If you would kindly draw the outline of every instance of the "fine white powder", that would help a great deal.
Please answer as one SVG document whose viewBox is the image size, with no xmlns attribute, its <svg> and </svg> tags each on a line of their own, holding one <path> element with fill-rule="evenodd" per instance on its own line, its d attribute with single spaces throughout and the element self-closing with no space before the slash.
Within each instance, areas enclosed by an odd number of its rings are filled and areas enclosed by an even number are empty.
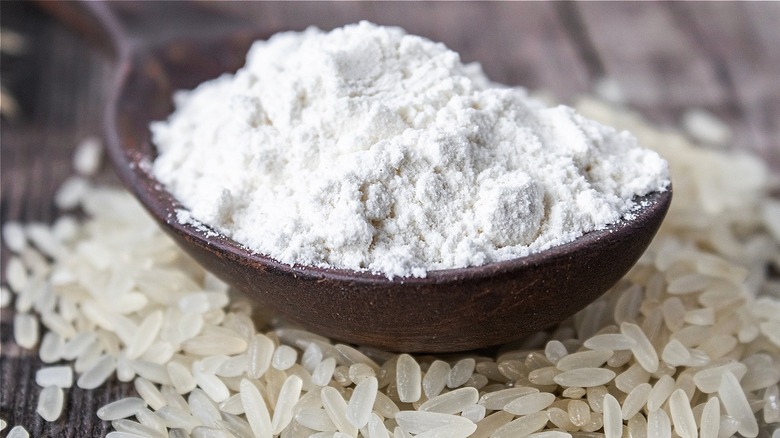
<svg viewBox="0 0 780 438">
<path fill-rule="evenodd" d="M 562 244 L 619 220 L 632 210 L 634 197 L 665 189 L 669 183 L 667 163 L 654 152 L 641 148 L 633 136 L 584 118 L 567 106 L 547 108 L 527 96 L 524 90 L 491 83 L 476 64 L 463 65 L 458 54 L 437 43 L 405 33 L 402 29 L 362 22 L 325 33 L 317 29 L 284 33 L 252 45 L 244 68 L 175 95 L 176 111 L 165 121 L 153 123 L 151 128 L 159 156 L 154 163 L 154 174 L 190 211 L 181 218 L 202 222 L 258 253 L 266 254 L 282 262 L 380 272 L 388 276 L 425 276 L 427 271 L 472 266 L 520 257 Z"/>
</svg>

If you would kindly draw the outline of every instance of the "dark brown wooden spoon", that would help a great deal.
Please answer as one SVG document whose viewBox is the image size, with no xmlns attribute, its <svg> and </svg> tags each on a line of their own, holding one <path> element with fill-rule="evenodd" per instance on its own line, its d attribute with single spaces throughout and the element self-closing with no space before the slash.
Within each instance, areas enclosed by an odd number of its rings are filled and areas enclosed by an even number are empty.
<svg viewBox="0 0 780 438">
<path fill-rule="evenodd" d="M 263 307 L 318 333 L 342 341 L 407 352 L 450 352 L 482 348 L 516 340 L 564 320 L 603 294 L 633 266 L 657 231 L 671 202 L 671 190 L 646 196 L 635 218 L 585 235 L 571 243 L 519 259 L 471 268 L 431 271 L 426 278 L 394 279 L 368 273 L 282 264 L 270 258 L 251 253 L 227 237 L 208 235 L 198 228 L 177 222 L 175 212 L 183 206 L 148 172 L 157 152 L 150 141 L 149 122 L 166 118 L 172 110 L 171 94 L 178 89 L 189 89 L 206 80 L 241 67 L 251 41 L 269 36 L 249 31 L 199 41 L 181 40 L 142 50 L 119 50 L 119 76 L 107 110 L 106 133 L 109 151 L 120 178 L 175 241 L 202 264 Z"/>
</svg>

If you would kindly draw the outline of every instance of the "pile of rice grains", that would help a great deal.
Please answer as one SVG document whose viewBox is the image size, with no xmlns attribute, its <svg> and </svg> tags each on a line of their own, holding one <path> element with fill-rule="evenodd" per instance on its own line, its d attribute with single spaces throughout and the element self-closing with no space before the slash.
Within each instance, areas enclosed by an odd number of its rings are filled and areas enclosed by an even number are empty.
<svg viewBox="0 0 780 438">
<path fill-rule="evenodd" d="M 656 128 L 625 109 L 587 97 L 577 105 L 584 114 L 637 135 L 643 145 L 656 149 L 671 163 L 676 199 L 658 237 L 631 272 L 603 297 L 555 329 L 503 347 L 493 358 L 471 354 L 441 356 L 397 354 L 340 344 L 278 321 L 253 319 L 251 305 L 181 252 L 124 190 L 91 185 L 87 176 L 99 165 L 99 145 L 88 141 L 78 149 L 74 163 L 77 173 L 56 195 L 55 202 L 64 211 L 81 208 L 89 218 L 81 222 L 64 213 L 53 225 L 6 223 L 2 230 L 5 243 L 15 255 L 8 259 L 2 306 L 15 305 L 14 333 L 18 346 L 37 350 L 46 366 L 37 372 L 36 381 L 41 387 L 37 413 L 50 422 L 62 416 L 64 392 L 74 384 L 91 390 L 114 378 L 134 384 L 138 396 L 115 401 L 99 409 L 96 416 L 112 423 L 115 438 L 162 437 L 403 437 L 674 437 L 780 436 L 780 219 L 780 203 L 768 196 L 773 180 L 767 169 L 756 158 L 693 145 L 682 133 Z M 686 118 L 691 135 L 716 143 L 729 140 L 721 124 L 699 111 Z M 15 426 L 8 437 L 28 436 L 23 427 Z"/>
</svg>

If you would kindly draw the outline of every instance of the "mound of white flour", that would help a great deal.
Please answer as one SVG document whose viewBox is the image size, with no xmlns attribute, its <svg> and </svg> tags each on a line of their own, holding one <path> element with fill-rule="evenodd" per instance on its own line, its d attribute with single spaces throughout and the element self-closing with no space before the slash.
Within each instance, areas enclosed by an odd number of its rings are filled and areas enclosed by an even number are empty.
<svg viewBox="0 0 780 438">
<path fill-rule="evenodd" d="M 154 174 L 190 211 L 181 218 L 192 217 L 254 250 L 286 263 L 376 271 L 392 276 L 425 276 L 428 270 L 473 266 L 523 256 L 571 241 L 582 234 L 617 221 L 633 208 L 632 198 L 667 188 L 669 181 L 667 163 L 654 152 L 640 148 L 633 136 L 585 119 L 567 107 L 546 108 L 528 97 L 524 90 L 490 83 L 478 65 L 462 65 L 458 54 L 437 43 L 391 28 L 363 22 L 325 33 L 314 28 L 300 33 L 283 33 L 252 46 L 245 66 L 234 75 L 227 74 L 175 97 L 176 110 L 167 121 L 155 122 L 151 128 L 159 154 L 154 164 Z"/>
</svg>

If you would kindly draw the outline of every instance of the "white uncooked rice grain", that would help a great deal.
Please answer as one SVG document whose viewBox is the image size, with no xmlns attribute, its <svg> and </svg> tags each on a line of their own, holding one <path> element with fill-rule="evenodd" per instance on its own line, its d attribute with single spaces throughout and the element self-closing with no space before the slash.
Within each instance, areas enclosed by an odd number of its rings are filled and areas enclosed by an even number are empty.
<svg viewBox="0 0 780 438">
<path fill-rule="evenodd" d="M 613 351 L 618 350 L 629 350 L 635 346 L 637 343 L 630 338 L 622 334 L 616 333 L 611 334 L 604 334 L 596 335 L 586 340 L 582 345 L 585 347 L 592 350 L 609 350 Z"/>
<path fill-rule="evenodd" d="M 550 393 L 533 393 L 519 397 L 505 405 L 503 409 L 504 410 L 515 415 L 522 416 L 541 411 L 551 405 L 556 399 L 555 395 Z"/>
<path fill-rule="evenodd" d="M 448 377 L 447 384 L 447 388 L 456 388 L 466 383 L 472 375 L 475 369 L 476 361 L 472 358 L 464 358 L 455 363 L 452 367 Z"/>
<path fill-rule="evenodd" d="M 368 422 L 376 398 L 376 394 L 378 387 L 378 380 L 374 377 L 370 377 L 355 386 L 346 410 L 346 418 L 352 425 L 359 429 L 364 427 Z"/>
<path fill-rule="evenodd" d="M 426 438 L 465 438 L 471 435 L 476 429 L 478 425 L 471 423 L 473 424 L 449 424 L 417 434 L 415 437 Z"/>
<path fill-rule="evenodd" d="M 486 417 L 486 408 L 482 405 L 476 404 L 472 404 L 462 409 L 461 416 L 470 420 L 476 424 Z"/>
<path fill-rule="evenodd" d="M 631 350 L 639 364 L 649 372 L 654 374 L 658 369 L 658 356 L 656 351 L 644 332 L 640 327 L 632 323 L 625 322 L 620 325 L 621 333 L 635 342 Z"/>
<path fill-rule="evenodd" d="M 137 392 L 146 403 L 150 407 L 155 410 L 159 409 L 166 405 L 166 400 L 157 387 L 151 382 L 141 377 L 139 377 L 134 379 L 134 386 Z"/>
<path fill-rule="evenodd" d="M 63 345 L 63 358 L 69 360 L 75 359 L 83 354 L 90 346 L 93 343 L 97 340 L 97 336 L 95 332 L 88 331 L 84 331 L 79 333 Z"/>
<path fill-rule="evenodd" d="M 693 412 L 690 403 L 686 394 L 682 389 L 676 389 L 669 398 L 669 410 L 671 414 L 675 433 L 682 438 L 697 438 L 698 434 L 697 427 Z"/>
<path fill-rule="evenodd" d="M 606 384 L 615 377 L 614 371 L 604 368 L 579 368 L 573 370 L 564 372 L 556 375 L 553 379 L 556 384 L 566 387 L 592 387 Z"/>
<path fill-rule="evenodd" d="M 688 135 L 701 142 L 718 146 L 725 146 L 731 139 L 732 135 L 732 131 L 730 127 L 716 116 L 707 110 L 699 108 L 695 108 L 684 111 L 682 118 L 682 125 Z"/>
<path fill-rule="evenodd" d="M 573 353 L 568 355 L 557 362 L 556 368 L 562 371 L 570 371 L 575 369 L 601 367 L 614 354 L 612 350 L 593 349 Z"/>
<path fill-rule="evenodd" d="M 2 233 L 3 241 L 10 250 L 15 253 L 21 253 L 27 246 L 27 239 L 24 231 L 24 227 L 19 222 L 13 221 L 6 221 L 2 227 Z"/>
<path fill-rule="evenodd" d="M 294 349 L 286 345 L 280 345 L 275 351 L 272 357 L 272 365 L 275 369 L 283 371 L 288 369 L 296 362 L 297 356 L 297 351 Z"/>
<path fill-rule="evenodd" d="M 275 347 L 273 341 L 263 334 L 256 334 L 250 342 L 248 354 L 249 356 L 249 377 L 256 379 L 262 376 L 270 366 Z"/>
<path fill-rule="evenodd" d="M 340 432 L 353 436 L 357 434 L 357 428 L 350 423 L 346 416 L 347 404 L 343 398 L 335 388 L 327 386 L 321 389 L 321 397 L 324 409 L 333 423 Z"/>
<path fill-rule="evenodd" d="M 650 412 L 660 409 L 674 390 L 675 381 L 670 375 L 664 375 L 655 383 L 648 396 L 647 406 Z"/>
<path fill-rule="evenodd" d="M 326 431 L 335 432 L 337 429 L 324 409 L 314 408 L 301 408 L 295 415 L 295 420 L 300 424 L 315 431 Z"/>
<path fill-rule="evenodd" d="M 77 381 L 77 386 L 83 389 L 94 389 L 102 385 L 116 369 L 116 361 L 111 355 L 103 355 L 92 367 L 80 375 Z"/>
<path fill-rule="evenodd" d="M 700 434 L 703 438 L 710 437 L 715 437 L 719 436 L 720 424 L 720 405 L 718 397 L 712 397 L 706 403 L 702 412 L 700 422 Z"/>
<path fill-rule="evenodd" d="M 463 387 L 437 396 L 426 401 L 419 406 L 418 410 L 422 411 L 435 412 L 449 414 L 455 414 L 463 412 L 468 407 L 477 404 L 479 397 L 479 393 L 477 389 L 472 387 Z"/>
<path fill-rule="evenodd" d="M 780 388 L 777 384 L 769 387 L 765 390 L 763 401 L 764 402 L 763 411 L 764 422 L 768 424 L 775 423 L 780 423 Z"/>
<path fill-rule="evenodd" d="M 370 366 L 366 364 L 362 363 L 356 363 L 349 366 L 349 370 L 348 374 L 351 381 L 356 385 L 367 379 L 372 377 L 376 377 L 376 371 Z"/>
<path fill-rule="evenodd" d="M 637 363 L 632 365 L 627 369 L 615 378 L 614 382 L 616 387 L 621 391 L 627 394 L 637 386 L 650 380 L 651 376 L 646 370 Z"/>
<path fill-rule="evenodd" d="M 182 350 L 187 353 L 198 356 L 205 356 L 217 354 L 239 354 L 244 352 L 247 348 L 247 342 L 239 337 L 216 334 L 212 335 L 201 335 L 187 340 L 182 343 Z"/>
<path fill-rule="evenodd" d="M 55 332 L 49 331 L 44 335 L 39 348 L 39 358 L 45 363 L 53 363 L 59 361 L 62 356 L 62 352 L 61 352 L 63 344 L 62 337 Z"/>
<path fill-rule="evenodd" d="M 658 409 L 659 410 L 651 411 L 648 415 L 647 424 L 647 434 L 648 438 L 671 438 L 672 436 L 671 422 L 667 414 L 664 410 Z"/>
<path fill-rule="evenodd" d="M 62 259 L 65 249 L 56 238 L 53 233 L 50 227 L 41 223 L 32 223 L 27 225 L 25 230 L 28 240 L 39 249 L 42 253 L 51 258 L 56 259 Z"/>
<path fill-rule="evenodd" d="M 17 293 L 21 295 L 24 291 L 30 280 L 27 270 L 22 260 L 18 257 L 13 256 L 8 259 L 6 267 L 6 281 L 9 287 Z"/>
<path fill-rule="evenodd" d="M 604 398 L 603 407 L 603 425 L 605 438 L 620 438 L 623 434 L 623 423 L 620 404 L 615 397 L 608 393 Z"/>
<path fill-rule="evenodd" d="M 474 424 L 466 418 L 456 415 L 422 411 L 401 411 L 396 414 L 395 419 L 399 426 L 406 432 L 413 434 L 418 434 L 436 429 L 441 427 L 453 425 L 465 428 L 470 428 Z"/>
<path fill-rule="evenodd" d="M 57 386 L 46 386 L 40 391 L 36 412 L 45 420 L 51 422 L 57 420 L 60 416 L 62 412 L 64 401 L 64 394 L 62 388 Z"/>
<path fill-rule="evenodd" d="M 5 308 L 11 305 L 12 299 L 13 296 L 10 290 L 4 286 L 0 286 L 0 308 Z"/>
<path fill-rule="evenodd" d="M 193 373 L 193 376 L 198 386 L 213 400 L 218 403 L 223 401 L 230 397 L 230 390 L 220 378 L 211 372 L 205 372 L 195 369 Z"/>
<path fill-rule="evenodd" d="M 496 429 L 490 436 L 494 438 L 509 438 L 529 435 L 540 430 L 546 425 L 549 420 L 548 412 L 538 412 L 529 415 L 521 417 L 511 421 L 507 424 Z"/>
<path fill-rule="evenodd" d="M 737 378 L 732 374 L 727 372 L 723 374 L 718 392 L 719 398 L 724 407 L 727 414 L 735 418 L 739 425 L 737 430 L 742 436 L 750 438 L 757 436 L 759 431 L 757 421 L 743 390 Z"/>
<path fill-rule="evenodd" d="M 623 401 L 622 408 L 621 408 L 623 420 L 629 420 L 646 406 L 652 387 L 650 384 L 645 382 L 638 385 L 631 390 Z"/>
<path fill-rule="evenodd" d="M 62 388 L 70 388 L 73 383 L 73 369 L 68 365 L 61 366 L 45 367 L 38 370 L 35 378 L 36 384 L 42 387 L 55 386 Z"/>
<path fill-rule="evenodd" d="M 81 141 L 76 148 L 73 156 L 72 163 L 74 170 L 79 174 L 87 176 L 92 176 L 97 172 L 102 162 L 103 148 L 101 141 L 95 137 L 88 137 Z"/>
<path fill-rule="evenodd" d="M 146 407 L 146 403 L 143 399 L 135 397 L 128 397 L 105 405 L 98 409 L 97 416 L 104 421 L 108 421 L 125 418 L 135 415 L 136 412 L 142 408 Z"/>
<path fill-rule="evenodd" d="M 261 437 L 272 436 L 272 428 L 270 415 L 266 404 L 259 390 L 254 384 L 244 378 L 240 384 L 240 390 L 241 400 L 250 426 L 255 435 Z"/>
<path fill-rule="evenodd" d="M 18 426 L 14 426 L 11 430 L 10 429 L 7 436 L 6 434 L 6 438 L 29 438 L 29 434 L 25 428 L 23 426 L 17 425 Z"/>
<path fill-rule="evenodd" d="M 551 363 L 556 364 L 560 359 L 568 354 L 568 352 L 564 344 L 557 340 L 552 340 L 547 343 L 545 347 L 545 355 Z"/>
<path fill-rule="evenodd" d="M 166 364 L 166 369 L 170 380 L 175 389 L 181 394 L 186 394 L 196 387 L 197 384 L 191 372 L 190 368 L 186 367 L 178 362 L 173 361 Z"/>
<path fill-rule="evenodd" d="M 529 438 L 571 438 L 572 434 L 567 432 L 554 430 L 550 430 L 548 431 L 536 432 L 529 435 L 528 434 Z"/>
<path fill-rule="evenodd" d="M 378 364 L 373 360 L 358 350 L 348 345 L 342 344 L 336 344 L 335 347 L 338 352 L 345 363 L 349 365 L 360 363 L 366 364 L 376 370 L 380 368 Z"/>
<path fill-rule="evenodd" d="M 423 389 L 426 396 L 429 399 L 439 395 L 446 385 L 452 367 L 447 362 L 440 360 L 434 360 L 431 364 L 422 381 Z"/>
<path fill-rule="evenodd" d="M 39 339 L 39 321 L 35 316 L 28 313 L 17 313 L 14 317 L 14 341 L 21 347 L 30 349 L 35 347 Z"/>
<path fill-rule="evenodd" d="M 579 400 L 573 400 L 568 403 L 567 407 L 569 419 L 573 425 L 579 427 L 583 426 L 591 421 L 591 413 L 590 406 L 586 402 Z"/>
<path fill-rule="evenodd" d="M 398 411 L 399 413 L 399 408 L 393 400 L 388 396 L 384 393 L 380 391 L 381 392 L 377 392 L 376 397 L 373 408 L 375 411 L 386 418 L 393 418 Z"/>
<path fill-rule="evenodd" d="M 312 374 L 312 384 L 319 386 L 326 386 L 330 381 L 336 368 L 336 362 L 335 358 L 327 358 L 319 363 L 315 368 Z"/>
<path fill-rule="evenodd" d="M 538 393 L 540 389 L 529 387 L 519 387 L 515 388 L 509 388 L 487 393 L 482 396 L 478 402 L 480 404 L 491 410 L 501 410 L 510 402 L 515 399 L 529 394 Z"/>
<path fill-rule="evenodd" d="M 55 194 L 54 199 L 55 205 L 62 210 L 71 210 L 76 208 L 89 191 L 89 183 L 85 178 L 78 176 L 71 176 L 61 185 Z"/>
<path fill-rule="evenodd" d="M 369 415 L 368 428 L 368 438 L 389 438 L 388 432 L 381 418 L 377 414 L 373 413 Z"/>
<path fill-rule="evenodd" d="M 274 434 L 278 434 L 282 432 L 292 420 L 294 408 L 299 399 L 303 383 L 299 377 L 291 375 L 285 381 L 281 389 L 272 419 L 272 430 Z M 372 396 L 375 392 L 377 388 L 373 388 Z"/>
<path fill-rule="evenodd" d="M 396 380 L 398 395 L 402 402 L 410 403 L 419 400 L 421 393 L 421 371 L 420 366 L 412 356 L 407 354 L 402 354 L 397 358 L 396 373 Z"/>
</svg>

